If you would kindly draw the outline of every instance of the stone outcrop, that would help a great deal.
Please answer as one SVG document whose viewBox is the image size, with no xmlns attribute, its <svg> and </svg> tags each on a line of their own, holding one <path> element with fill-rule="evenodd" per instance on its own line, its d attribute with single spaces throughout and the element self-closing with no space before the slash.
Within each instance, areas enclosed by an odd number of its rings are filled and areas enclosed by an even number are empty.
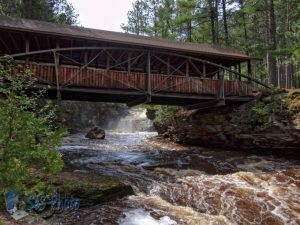
<svg viewBox="0 0 300 225">
<path fill-rule="evenodd" d="M 100 204 L 104 202 L 112 200 L 123 197 L 128 195 L 133 194 L 133 189 L 129 186 L 122 183 L 118 180 L 112 177 L 98 175 L 94 174 L 76 172 L 62 172 L 59 176 L 56 185 L 57 192 L 63 195 L 68 196 L 73 196 L 80 199 L 80 207 L 90 206 Z"/>
<path fill-rule="evenodd" d="M 239 106 L 228 106 L 207 110 L 182 111 L 177 113 L 171 123 L 155 123 L 155 127 L 161 136 L 170 139 L 175 142 L 180 143 L 210 147 L 219 147 L 238 150 L 243 149 L 274 151 L 276 150 L 288 152 L 290 150 L 300 150 L 300 91 L 281 91 L 270 96 L 265 96 L 258 100 Z"/>
</svg>

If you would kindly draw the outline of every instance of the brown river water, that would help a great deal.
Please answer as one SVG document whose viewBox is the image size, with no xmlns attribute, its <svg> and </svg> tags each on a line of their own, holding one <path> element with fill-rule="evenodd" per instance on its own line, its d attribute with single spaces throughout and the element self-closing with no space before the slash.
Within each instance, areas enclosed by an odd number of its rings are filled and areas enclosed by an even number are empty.
<svg viewBox="0 0 300 225">
<path fill-rule="evenodd" d="M 198 147 L 187 147 L 169 143 L 155 139 L 156 133 L 152 132 L 136 132 L 126 133 L 109 131 L 105 140 L 86 140 L 83 134 L 74 134 L 67 138 L 61 150 L 67 161 L 83 172 L 94 173 L 112 176 L 133 187 L 135 194 L 121 199 L 82 209 L 68 213 L 61 219 L 60 224 L 94 224 L 147 225 L 204 224 L 228 224 L 255 225 L 268 224 L 272 225 L 287 224 L 300 224 L 300 161 L 296 159 L 288 159 L 270 155 L 266 156 L 244 152 L 206 149 Z"/>
<path fill-rule="evenodd" d="M 300 224 L 300 157 L 288 158 L 271 155 L 264 155 L 246 152 L 211 149 L 173 144 L 156 138 L 157 133 L 147 131 L 151 130 L 152 122 L 146 118 L 145 110 L 131 109 L 128 115 L 122 118 L 107 133 L 105 140 L 89 140 L 84 138 L 84 133 L 73 134 L 66 138 L 61 150 L 67 162 L 77 168 L 77 172 L 102 175 L 114 177 L 133 188 L 134 194 L 125 198 L 104 203 L 91 207 L 83 208 L 78 211 L 72 211 L 62 215 L 56 224 L 119 225 L 220 225 L 224 224 L 243 225 L 275 225 L 288 224 L 293 225 Z"/>
</svg>

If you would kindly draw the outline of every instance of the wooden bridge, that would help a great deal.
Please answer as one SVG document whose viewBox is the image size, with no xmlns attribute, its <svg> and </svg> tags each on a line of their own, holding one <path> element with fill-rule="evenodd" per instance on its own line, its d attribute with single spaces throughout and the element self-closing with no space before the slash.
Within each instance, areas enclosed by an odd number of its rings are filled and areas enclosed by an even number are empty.
<svg viewBox="0 0 300 225">
<path fill-rule="evenodd" d="M 200 44 L 180 42 L 113 32 L 61 25 L 38 21 L 10 17 L 0 16 L 0 61 L 5 65 L 7 60 L 13 59 L 18 68 L 29 68 L 36 79 L 33 89 L 46 88 L 48 97 L 69 100 L 124 102 L 131 106 L 142 103 L 178 105 L 193 105 L 197 107 L 222 104 L 226 102 L 243 102 L 252 100 L 252 82 L 264 85 L 251 77 L 251 68 L 250 57 L 234 50 Z M 246 74 L 241 72 L 246 69 Z"/>
</svg>

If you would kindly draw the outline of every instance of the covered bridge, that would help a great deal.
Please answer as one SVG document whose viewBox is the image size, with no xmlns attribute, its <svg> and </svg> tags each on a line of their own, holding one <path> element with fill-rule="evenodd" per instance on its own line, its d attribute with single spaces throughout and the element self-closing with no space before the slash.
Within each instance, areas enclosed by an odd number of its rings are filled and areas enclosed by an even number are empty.
<svg viewBox="0 0 300 225">
<path fill-rule="evenodd" d="M 211 102 L 217 103 L 226 101 L 231 102 L 252 100 L 252 93 L 251 82 L 259 82 L 251 79 L 251 57 L 235 50 L 202 44 L 182 42 L 115 32 L 78 27 L 4 16 L 0 16 L 0 59 L 4 65 L 7 59 L 12 58 L 19 67 L 28 67 L 37 79 L 35 88 L 46 88 L 49 97 L 70 100 L 124 102 L 133 105 L 141 103 L 180 105 L 190 105 Z M 245 63 L 247 70 L 246 74 L 241 73 L 241 63 Z"/>
</svg>

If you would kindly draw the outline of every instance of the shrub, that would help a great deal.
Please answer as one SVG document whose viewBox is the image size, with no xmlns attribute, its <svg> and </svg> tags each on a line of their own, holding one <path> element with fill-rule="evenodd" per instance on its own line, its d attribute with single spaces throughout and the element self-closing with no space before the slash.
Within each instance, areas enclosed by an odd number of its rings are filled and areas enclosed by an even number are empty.
<svg viewBox="0 0 300 225">
<path fill-rule="evenodd" d="M 264 103 L 260 102 L 259 102 L 255 104 L 255 105 L 252 109 L 252 124 L 253 128 L 260 127 L 265 128 L 270 124 L 271 120 L 270 114 L 268 110 L 268 109 Z"/>
<path fill-rule="evenodd" d="M 42 106 L 38 105 L 38 101 L 42 96 L 42 92 L 30 92 L 30 97 L 28 96 L 29 88 L 34 82 L 29 71 L 19 72 L 17 68 L 9 67 L 5 69 L 0 64 L 0 92 L 4 97 L 0 102 L 0 193 L 2 197 L 8 188 L 12 188 L 21 193 L 25 194 L 32 191 L 38 191 L 47 186 L 46 183 L 53 175 L 61 171 L 63 167 L 63 163 L 61 155 L 57 149 L 61 142 L 62 136 L 66 130 L 55 127 L 52 122 L 56 115 L 54 106 L 49 103 Z M 31 176 L 34 171 L 38 176 Z"/>
<path fill-rule="evenodd" d="M 176 114 L 183 108 L 176 106 L 158 106 L 155 113 L 156 116 L 154 122 L 158 123 L 159 124 L 167 124 L 172 123 L 173 119 L 177 116 Z"/>
</svg>

